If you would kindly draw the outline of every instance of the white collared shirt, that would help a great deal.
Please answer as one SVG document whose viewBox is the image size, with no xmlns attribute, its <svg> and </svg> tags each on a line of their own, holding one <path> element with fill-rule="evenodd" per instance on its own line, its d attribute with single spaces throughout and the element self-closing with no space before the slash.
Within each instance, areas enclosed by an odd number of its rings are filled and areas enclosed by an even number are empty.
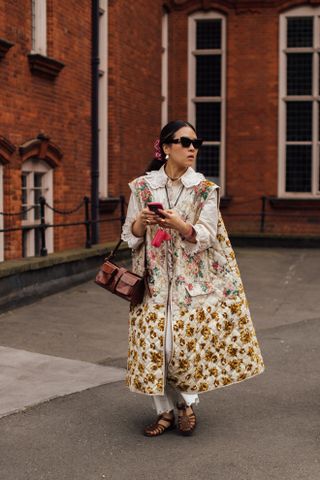
<svg viewBox="0 0 320 480">
<path fill-rule="evenodd" d="M 205 179 L 204 175 L 195 171 L 192 167 L 188 167 L 187 171 L 176 181 L 172 181 L 167 175 L 163 165 L 159 170 L 146 173 L 145 178 L 153 194 L 154 201 L 161 202 L 167 210 L 169 207 L 165 189 L 166 184 L 171 207 L 173 206 L 183 184 L 184 188 L 178 202 L 183 204 L 184 196 L 188 195 L 188 191 Z M 204 203 L 199 219 L 193 227 L 196 232 L 196 243 L 189 242 L 184 240 L 185 250 L 192 254 L 206 249 L 213 245 L 217 232 L 218 213 L 219 205 L 219 186 L 212 190 Z M 136 218 L 140 210 L 135 194 L 131 193 L 125 222 L 123 226 L 121 238 L 128 243 L 129 248 L 135 249 L 144 241 L 144 237 L 137 237 L 131 232 L 131 227 Z M 129 183 L 130 188 L 132 189 L 131 183 Z"/>
</svg>

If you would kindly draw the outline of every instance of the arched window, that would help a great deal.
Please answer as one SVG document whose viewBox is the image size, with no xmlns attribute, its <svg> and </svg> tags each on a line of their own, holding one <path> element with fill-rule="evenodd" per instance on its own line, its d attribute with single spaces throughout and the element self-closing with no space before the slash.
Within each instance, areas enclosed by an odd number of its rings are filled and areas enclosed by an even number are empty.
<svg viewBox="0 0 320 480">
<path fill-rule="evenodd" d="M 48 204 L 53 205 L 53 169 L 43 160 L 36 158 L 31 158 L 23 163 L 21 175 L 21 188 L 22 210 L 26 210 L 22 218 L 22 226 L 29 227 L 40 224 L 40 209 L 39 198 L 42 196 L 47 200 Z M 22 240 L 22 253 L 23 257 L 37 256 L 40 255 L 40 229 L 27 228 L 23 231 Z M 54 252 L 53 239 L 53 228 L 46 228 L 46 245 L 48 253 Z M 53 224 L 53 212 L 46 208 L 45 217 L 47 224 Z"/>
<path fill-rule="evenodd" d="M 319 102 L 319 86 L 320 16 L 320 7 L 303 6 L 287 11 L 280 15 L 279 88 L 279 164 L 278 193 L 279 197 L 311 198 L 320 195 L 319 182 Z"/>
<path fill-rule="evenodd" d="M 197 157 L 197 170 L 220 185 L 223 195 L 225 188 L 225 128 L 226 54 L 226 20 L 224 15 L 214 12 L 199 12 L 189 16 L 188 53 L 188 117 L 190 122 L 195 125 L 199 137 L 206 139 Z"/>
</svg>

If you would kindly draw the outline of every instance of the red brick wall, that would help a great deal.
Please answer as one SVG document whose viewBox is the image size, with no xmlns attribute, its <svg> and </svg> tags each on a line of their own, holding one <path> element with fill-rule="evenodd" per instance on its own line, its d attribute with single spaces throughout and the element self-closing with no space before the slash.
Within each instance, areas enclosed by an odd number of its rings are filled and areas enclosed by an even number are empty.
<svg viewBox="0 0 320 480">
<path fill-rule="evenodd" d="M 40 131 L 45 132 L 64 154 L 60 165 L 54 172 L 54 205 L 61 209 L 69 209 L 78 203 L 85 194 L 90 195 L 90 177 L 91 139 L 90 121 L 91 109 L 91 65 L 90 61 L 91 47 L 91 7 L 90 2 L 75 0 L 61 3 L 57 0 L 48 0 L 48 55 L 66 64 L 55 80 L 45 79 L 30 73 L 27 55 L 31 49 L 31 1 L 23 0 L 19 2 L 1 1 L 1 37 L 15 43 L 0 64 L 1 99 L 1 135 L 9 139 L 17 148 L 9 164 L 4 170 L 5 194 L 5 211 L 19 211 L 21 207 L 21 158 L 17 147 L 38 135 Z M 84 245 L 84 226 L 55 229 L 55 251 Z M 6 259 L 16 258 L 21 255 L 21 232 L 7 235 L 5 241 Z M 75 221 L 83 218 L 82 212 L 72 217 Z M 56 217 L 57 222 L 70 217 Z"/>
<path fill-rule="evenodd" d="M 21 206 L 20 184 L 21 160 L 18 147 L 42 132 L 46 133 L 62 152 L 63 157 L 54 174 L 54 205 L 61 209 L 69 209 L 76 205 L 85 194 L 90 196 L 91 170 L 91 2 L 72 0 L 62 3 L 57 0 L 48 0 L 48 55 L 66 64 L 55 80 L 48 80 L 30 73 L 27 55 L 31 48 L 31 1 L 25 0 L 19 2 L 0 0 L 0 37 L 15 43 L 0 63 L 1 101 L 1 134 L 18 148 L 4 169 L 5 207 L 6 211 L 18 211 Z M 231 214 L 259 212 L 261 203 L 260 195 L 277 195 L 278 89 L 278 17 L 282 8 L 307 2 L 291 1 L 269 2 L 247 1 L 245 8 L 240 8 L 240 3 L 220 1 L 180 1 L 168 0 L 169 12 L 169 120 L 187 118 L 187 38 L 188 14 L 202 8 L 215 8 L 227 15 L 227 81 L 226 142 L 226 194 L 232 198 L 228 207 L 221 208 L 229 232 L 258 231 L 259 218 Z M 158 137 L 161 126 L 161 30 L 162 0 L 137 0 L 133 3 L 110 0 L 108 10 L 109 28 L 108 47 L 108 187 L 110 196 L 129 195 L 128 182 L 143 172 L 152 157 L 154 140 Z M 270 217 L 267 221 L 267 230 L 271 232 L 296 233 L 320 233 L 319 221 L 312 211 L 296 210 L 302 218 Z M 55 251 L 85 246 L 84 226 L 55 229 Z M 21 254 L 21 232 L 5 235 L 6 259 L 19 258 Z M 100 229 L 100 242 L 113 240 L 120 234 L 119 221 L 111 223 L 102 223 Z M 112 214 L 101 214 L 103 220 L 119 216 L 119 208 Z M 55 222 L 64 221 L 71 218 L 55 215 Z M 83 220 L 82 211 L 71 220 Z M 18 224 L 17 220 L 7 220 L 6 225 Z M 285 213 L 289 210 L 275 210 Z"/>
<path fill-rule="evenodd" d="M 269 10 L 262 10 L 255 14 L 249 11 L 239 14 L 232 10 L 228 16 L 227 25 L 227 106 L 226 129 L 226 193 L 233 198 L 226 212 L 249 213 L 259 212 L 261 205 L 260 195 L 277 195 L 277 128 L 278 106 L 278 17 L 277 12 Z M 227 223 L 237 231 L 257 230 L 259 223 L 259 217 L 226 217 Z"/>
<path fill-rule="evenodd" d="M 109 48 L 109 176 L 110 193 L 116 195 L 121 191 L 128 190 L 127 182 L 144 170 L 153 153 L 153 141 L 157 138 L 161 125 L 161 2 L 150 2 L 146 0 L 138 0 L 133 3 L 128 2 L 124 5 L 120 2 L 114 2 L 109 9 L 110 27 Z"/>
<path fill-rule="evenodd" d="M 259 216 L 238 216 L 233 214 L 259 213 L 261 209 L 261 195 L 277 195 L 278 167 L 278 92 L 279 60 L 278 56 L 279 14 L 286 8 L 307 3 L 298 1 L 260 2 L 255 0 L 243 2 L 234 2 L 234 6 L 222 1 L 196 1 L 167 2 L 172 8 L 169 20 L 169 118 L 187 118 L 187 96 L 188 14 L 211 7 L 225 14 L 227 23 L 226 108 L 226 195 L 232 197 L 230 204 L 221 210 L 229 232 L 259 232 Z M 268 206 L 267 212 L 281 215 L 267 217 L 266 232 L 320 234 L 320 215 L 316 216 L 314 209 L 306 211 L 302 206 L 300 210 L 274 209 Z M 310 3 L 320 5 L 320 1 Z M 290 218 L 290 213 L 298 214 Z"/>
<path fill-rule="evenodd" d="M 118 196 L 120 192 L 125 195 L 128 201 L 129 193 L 128 182 L 142 173 L 152 158 L 154 141 L 158 137 L 161 125 L 161 1 L 138 0 L 134 2 L 112 2 L 109 6 L 109 99 L 109 144 L 108 148 L 109 184 L 109 191 L 111 196 Z M 107 239 L 114 238 L 114 234 L 119 234 L 119 226 L 115 223 L 113 231 L 110 224 L 102 224 L 101 229 L 101 239 Z"/>
</svg>

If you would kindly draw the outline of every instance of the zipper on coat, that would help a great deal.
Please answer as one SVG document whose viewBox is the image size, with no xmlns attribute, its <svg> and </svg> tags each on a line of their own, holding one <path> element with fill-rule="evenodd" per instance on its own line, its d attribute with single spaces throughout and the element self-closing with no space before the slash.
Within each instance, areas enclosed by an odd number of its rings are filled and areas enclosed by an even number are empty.
<svg viewBox="0 0 320 480">
<path fill-rule="evenodd" d="M 168 282 L 169 282 L 167 298 L 166 313 L 165 320 L 164 343 L 163 352 L 164 364 L 163 373 L 164 371 L 163 382 L 163 389 L 166 382 L 166 377 L 167 369 L 166 364 L 168 367 L 173 357 L 173 344 L 174 346 L 173 337 L 173 332 L 172 309 L 172 300 L 171 296 L 172 279 L 173 275 L 172 271 L 173 265 L 173 259 L 171 258 L 171 268 L 170 268 L 168 259 L 169 257 L 169 253 L 168 242 L 166 245 L 166 260 L 168 276 Z M 171 326 L 170 324 L 171 332 L 171 343 L 172 349 L 171 347 L 170 357 L 166 363 L 166 349 L 167 327 L 169 306 L 170 302 L 170 316 Z M 167 189 L 165 184 L 165 188 L 169 209 L 170 209 L 175 207 L 185 187 L 183 185 L 173 206 L 171 206 Z M 171 253 L 173 250 L 172 239 L 169 240 L 171 247 Z"/>
<path fill-rule="evenodd" d="M 167 309 L 166 314 L 167 320 L 168 322 L 168 313 L 170 310 L 170 324 L 171 334 L 170 357 L 168 360 L 168 366 L 173 356 L 173 344 L 174 346 L 173 337 L 173 328 L 172 307 L 172 291 L 173 269 L 173 259 L 171 256 L 170 261 L 170 268 L 168 269 L 169 275 L 167 302 Z M 171 248 L 170 250 L 172 254 L 173 250 L 172 240 L 173 239 L 169 240 Z M 168 267 L 168 258 L 167 256 L 167 269 Z M 167 248 L 167 255 L 168 253 L 168 246 Z M 167 327 L 166 330 L 167 332 Z"/>
<path fill-rule="evenodd" d="M 170 319 L 171 339 L 171 347 L 170 357 L 168 360 L 168 366 L 171 361 L 173 356 L 173 344 L 174 346 L 173 337 L 173 331 L 172 304 L 172 279 L 169 280 L 169 285 L 167 303 L 167 318 L 169 309 L 170 308 Z M 170 305 L 170 307 L 169 308 L 169 303 Z"/>
</svg>

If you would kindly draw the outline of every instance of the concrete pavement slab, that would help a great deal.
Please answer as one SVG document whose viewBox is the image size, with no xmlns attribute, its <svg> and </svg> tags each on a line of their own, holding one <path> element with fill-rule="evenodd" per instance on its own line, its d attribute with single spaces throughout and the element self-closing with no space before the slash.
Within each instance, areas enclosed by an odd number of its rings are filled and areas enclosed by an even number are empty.
<svg viewBox="0 0 320 480">
<path fill-rule="evenodd" d="M 76 392 L 99 385 L 121 380 L 124 376 L 124 370 L 119 368 L 98 366 L 87 362 L 72 360 L 20 350 L 0 346 L 0 417 L 7 415 L 56 397 Z"/>
<path fill-rule="evenodd" d="M 0 321 L 1 335 L 0 344 L 20 349 L 95 363 L 102 362 L 113 362 L 127 354 L 127 347 L 129 302 L 125 301 L 96 285 L 93 280 L 67 290 L 41 299 L 35 303 L 9 311 L 0 315 Z"/>
<path fill-rule="evenodd" d="M 151 398 L 129 392 L 123 381 L 104 384 L 54 399 L 0 419 L 0 478 L 7 480 L 54 480 L 139 479 L 212 480 L 320 480 L 319 452 L 320 430 L 319 344 L 320 326 L 320 279 L 319 275 L 320 249 L 250 248 L 239 247 L 235 250 L 266 367 L 264 374 L 242 383 L 202 394 L 196 410 L 199 422 L 195 435 L 189 438 L 180 437 L 174 431 L 157 438 L 145 438 L 141 433 L 143 426 L 156 418 Z M 1 344 L 12 348 L 54 356 L 112 366 L 124 367 L 126 363 L 128 304 L 98 287 L 91 281 L 79 286 L 42 299 L 38 302 L 0 315 Z M 39 362 L 39 373 L 43 368 Z"/>
<path fill-rule="evenodd" d="M 130 392 L 122 382 L 104 385 L 44 403 L 27 411 L 0 419 L 1 478 L 8 480 L 128 480 L 164 480 L 286 480 L 320 480 L 319 431 L 320 386 L 319 381 L 320 357 L 318 353 L 320 318 L 262 330 L 259 335 L 266 366 L 265 373 L 252 379 L 211 392 L 200 394 L 200 403 L 195 409 L 199 424 L 193 436 L 182 437 L 174 430 L 154 439 L 142 436 L 142 427 L 155 419 L 151 397 Z"/>
</svg>

